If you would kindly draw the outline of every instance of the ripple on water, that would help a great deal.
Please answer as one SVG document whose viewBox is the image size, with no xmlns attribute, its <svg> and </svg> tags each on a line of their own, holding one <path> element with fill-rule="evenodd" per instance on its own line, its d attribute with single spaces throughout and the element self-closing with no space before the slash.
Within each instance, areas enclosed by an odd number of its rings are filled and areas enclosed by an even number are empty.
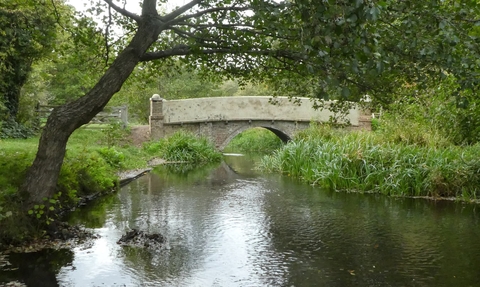
<svg viewBox="0 0 480 287">
<path fill-rule="evenodd" d="M 90 250 L 75 250 L 75 259 L 70 267 L 64 267 L 58 275 L 61 282 L 69 282 L 75 286 L 113 285 L 141 286 L 217 286 L 467 286 L 474 282 L 480 263 L 473 254 L 480 252 L 478 224 L 467 211 L 437 214 L 435 208 L 422 203 L 397 200 L 385 197 L 326 192 L 285 179 L 245 178 L 238 174 L 230 175 L 222 170 L 199 180 L 189 181 L 162 180 L 155 174 L 147 175 L 129 188 L 124 188 L 118 195 L 119 203 L 107 207 L 105 223 L 99 230 L 102 236 Z M 167 247 L 161 250 L 149 251 L 117 246 L 116 242 L 124 230 L 135 226 L 151 232 L 159 232 L 167 238 Z M 457 275 L 462 275 L 464 281 L 458 281 Z M 228 177 L 215 177 L 221 174 Z"/>
</svg>

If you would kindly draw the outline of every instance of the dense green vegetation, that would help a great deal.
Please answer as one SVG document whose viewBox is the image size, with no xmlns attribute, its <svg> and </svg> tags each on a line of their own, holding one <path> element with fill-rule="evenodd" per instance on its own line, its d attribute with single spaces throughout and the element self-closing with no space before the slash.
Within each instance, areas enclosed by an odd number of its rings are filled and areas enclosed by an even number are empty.
<svg viewBox="0 0 480 287">
<path fill-rule="evenodd" d="M 204 138 L 199 139 L 186 132 L 178 132 L 170 137 L 157 142 L 149 142 L 140 148 L 131 146 L 128 141 L 128 132 L 114 125 L 106 129 L 93 128 L 83 128 L 76 131 L 72 136 L 67 147 L 67 154 L 62 168 L 55 195 L 50 198 L 45 198 L 44 202 L 28 210 L 23 209 L 24 197 L 18 193 L 18 188 L 22 182 L 27 169 L 33 161 L 35 148 L 38 144 L 38 138 L 22 139 L 4 139 L 0 141 L 0 166 L 3 170 L 0 174 L 0 223 L 2 227 L 0 231 L 0 245 L 20 242 L 38 236 L 43 236 L 50 226 L 54 226 L 57 219 L 58 212 L 73 207 L 81 200 L 99 193 L 112 192 L 118 185 L 117 171 L 147 167 L 147 162 L 154 157 L 163 158 L 169 161 L 182 161 L 197 166 L 219 161 L 222 155 Z"/>
<path fill-rule="evenodd" d="M 249 129 L 241 133 L 232 139 L 232 140 L 225 149 L 225 151 L 244 152 L 263 152 L 267 153 L 276 150 L 282 146 L 283 142 L 274 134 L 266 129 L 262 128 L 252 128 L 254 129 Z"/>
<path fill-rule="evenodd" d="M 179 131 L 168 137 L 152 143 L 146 144 L 144 150 L 151 155 L 155 155 L 165 160 L 172 162 L 182 162 L 196 164 L 203 164 L 211 162 L 220 161 L 221 159 L 221 153 L 218 152 L 206 138 L 198 138 L 189 132 Z"/>
<path fill-rule="evenodd" d="M 401 126 L 402 123 L 388 123 L 386 119 L 385 125 L 375 132 L 354 131 L 348 132 L 325 126 L 312 125 L 310 129 L 299 134 L 296 139 L 262 160 L 259 168 L 271 172 L 279 172 L 297 178 L 308 183 L 335 190 L 366 192 L 377 192 L 389 195 L 406 196 L 455 197 L 467 200 L 477 199 L 479 194 L 480 175 L 478 173 L 480 162 L 478 155 L 480 148 L 478 144 L 466 147 L 456 146 L 435 135 L 420 132 L 421 128 L 415 128 L 416 124 Z"/>
</svg>

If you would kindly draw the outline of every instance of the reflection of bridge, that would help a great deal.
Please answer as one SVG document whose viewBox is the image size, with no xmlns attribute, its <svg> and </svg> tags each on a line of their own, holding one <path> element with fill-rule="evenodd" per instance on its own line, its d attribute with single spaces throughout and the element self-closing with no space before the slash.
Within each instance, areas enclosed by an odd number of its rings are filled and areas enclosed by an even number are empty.
<svg viewBox="0 0 480 287">
<path fill-rule="evenodd" d="M 308 127 L 311 121 L 322 122 L 328 121 L 333 112 L 326 110 L 314 110 L 308 98 L 302 98 L 303 105 L 294 104 L 284 97 L 276 98 L 277 105 L 272 105 L 269 101 L 272 97 L 219 97 L 178 100 L 164 100 L 158 95 L 154 95 L 151 99 L 150 126 L 151 139 L 158 139 L 171 134 L 180 129 L 184 129 L 209 138 L 213 141 L 217 148 L 222 149 L 237 135 L 247 129 L 255 127 L 263 127 L 273 132 L 285 142 L 292 138 L 295 133 Z M 358 108 L 349 110 L 347 117 L 353 129 L 370 129 L 371 117 Z"/>
</svg>

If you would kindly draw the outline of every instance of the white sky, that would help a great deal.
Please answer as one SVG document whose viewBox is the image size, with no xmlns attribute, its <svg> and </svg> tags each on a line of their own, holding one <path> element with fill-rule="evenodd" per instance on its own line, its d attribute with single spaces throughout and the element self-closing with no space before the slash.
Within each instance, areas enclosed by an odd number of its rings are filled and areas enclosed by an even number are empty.
<svg viewBox="0 0 480 287">
<path fill-rule="evenodd" d="M 122 0 L 120 1 L 114 1 L 116 2 L 118 6 L 123 7 L 123 3 L 126 2 L 126 9 L 131 12 L 139 14 L 141 10 L 139 2 L 139 0 Z M 75 7 L 77 11 L 83 11 L 91 7 L 91 0 L 67 0 L 67 3 Z M 181 6 L 189 2 L 188 0 L 169 0 L 166 4 L 166 11 L 170 11 L 176 7 Z"/>
</svg>

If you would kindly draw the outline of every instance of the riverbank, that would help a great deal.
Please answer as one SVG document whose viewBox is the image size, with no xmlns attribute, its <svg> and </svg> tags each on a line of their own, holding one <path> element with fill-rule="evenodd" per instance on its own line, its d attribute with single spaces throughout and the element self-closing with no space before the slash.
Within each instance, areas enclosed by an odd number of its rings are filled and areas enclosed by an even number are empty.
<svg viewBox="0 0 480 287">
<path fill-rule="evenodd" d="M 27 212 L 22 204 L 27 200 L 16 192 L 23 181 L 26 171 L 33 161 L 38 143 L 38 138 L 29 139 L 1 140 L 0 151 L 0 165 L 4 171 L 0 175 L 0 222 L 2 226 L 0 233 L 0 248 L 4 247 L 19 245 L 25 242 L 37 241 L 46 237 L 51 239 L 57 231 L 57 221 L 61 220 L 60 215 L 77 206 L 83 204 L 103 194 L 117 190 L 119 186 L 123 185 L 149 171 L 154 166 L 171 162 L 189 162 L 197 166 L 221 159 L 221 154 L 205 139 L 197 139 L 193 135 L 183 132 L 175 134 L 168 139 L 152 142 L 146 142 L 145 128 L 135 129 L 139 133 L 113 128 L 103 130 L 83 128 L 76 131 L 71 137 L 67 146 L 67 151 L 58 182 L 57 191 L 52 198 L 45 198 L 43 203 L 36 205 Z"/>
</svg>

